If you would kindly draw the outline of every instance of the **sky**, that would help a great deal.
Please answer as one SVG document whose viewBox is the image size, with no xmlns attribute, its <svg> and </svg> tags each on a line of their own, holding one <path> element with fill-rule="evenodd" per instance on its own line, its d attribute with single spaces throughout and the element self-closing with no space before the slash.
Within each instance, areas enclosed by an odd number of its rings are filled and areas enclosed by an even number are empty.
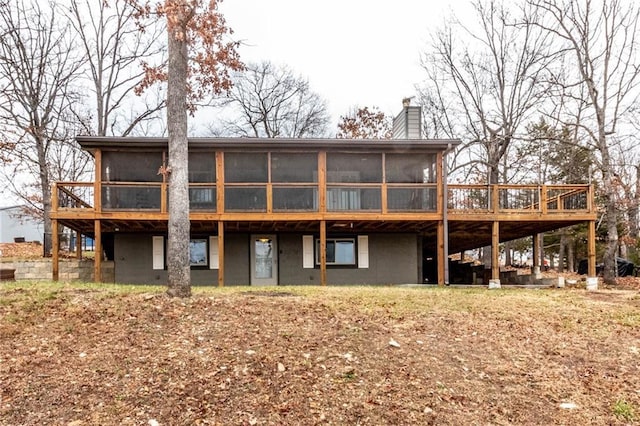
<svg viewBox="0 0 640 426">
<path fill-rule="evenodd" d="M 264 60 L 291 67 L 293 71 L 309 81 L 311 89 L 321 95 L 327 102 L 332 119 L 332 126 L 336 126 L 341 115 L 346 115 L 353 107 L 376 106 L 393 117 L 402 110 L 402 98 L 416 95 L 415 85 L 424 77 L 420 65 L 420 54 L 428 46 L 430 29 L 441 24 L 450 11 L 469 6 L 466 0 L 322 0 L 224 0 L 220 7 L 229 27 L 234 30 L 234 39 L 243 43 L 239 51 L 243 62 L 257 62 Z"/>
</svg>

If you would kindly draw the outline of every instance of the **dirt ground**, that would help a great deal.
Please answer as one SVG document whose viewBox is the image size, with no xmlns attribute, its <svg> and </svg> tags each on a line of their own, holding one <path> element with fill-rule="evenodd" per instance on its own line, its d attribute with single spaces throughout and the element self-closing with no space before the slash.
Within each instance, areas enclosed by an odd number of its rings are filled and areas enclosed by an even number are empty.
<svg viewBox="0 0 640 426">
<path fill-rule="evenodd" d="M 319 287 L 199 289 L 190 300 L 168 299 L 161 288 L 17 283 L 0 286 L 0 425 L 357 425 L 396 425 L 631 424 L 640 422 L 640 294 L 634 290 L 507 290 L 380 287 Z"/>
</svg>

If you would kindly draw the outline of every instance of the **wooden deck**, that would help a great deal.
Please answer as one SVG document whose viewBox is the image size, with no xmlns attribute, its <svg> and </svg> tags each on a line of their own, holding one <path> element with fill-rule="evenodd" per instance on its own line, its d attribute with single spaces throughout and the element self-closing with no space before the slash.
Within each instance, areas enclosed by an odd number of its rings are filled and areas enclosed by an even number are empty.
<svg viewBox="0 0 640 426">
<path fill-rule="evenodd" d="M 266 205 L 263 211 L 224 211 L 225 184 L 219 183 L 216 187 L 216 200 L 205 208 L 198 206 L 190 212 L 192 232 L 222 235 L 226 232 L 311 232 L 319 234 L 344 233 L 410 232 L 424 235 L 425 250 L 444 254 L 445 240 L 448 254 L 491 245 L 496 247 L 493 256 L 497 265 L 498 243 L 583 223 L 589 223 L 590 238 L 590 264 L 595 265 L 595 222 L 597 215 L 593 199 L 593 188 L 589 185 L 450 185 L 429 189 L 429 184 L 422 187 L 437 194 L 437 200 L 430 209 L 399 211 L 390 208 L 387 195 L 389 191 L 402 185 L 379 184 L 371 185 L 356 184 L 351 186 L 380 192 L 380 208 L 375 210 L 332 211 L 327 204 L 327 189 L 319 184 L 315 185 L 319 201 L 316 208 L 305 211 L 273 211 L 273 185 L 265 183 Z M 94 237 L 99 240 L 101 233 L 131 232 L 148 233 L 165 233 L 167 229 L 167 185 L 163 183 L 120 182 L 106 185 L 99 182 L 59 182 L 54 185 L 52 220 L 82 234 Z M 116 187 L 155 191 L 156 204 L 138 208 L 104 207 L 105 189 Z M 195 189 L 204 185 L 191 185 Z M 444 270 L 443 260 L 439 269 Z"/>
</svg>

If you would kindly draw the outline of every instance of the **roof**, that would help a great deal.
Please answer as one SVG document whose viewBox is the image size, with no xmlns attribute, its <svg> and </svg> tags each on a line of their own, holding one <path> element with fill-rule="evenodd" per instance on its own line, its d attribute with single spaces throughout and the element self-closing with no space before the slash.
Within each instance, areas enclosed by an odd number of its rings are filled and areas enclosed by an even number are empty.
<svg viewBox="0 0 640 426">
<path fill-rule="evenodd" d="M 346 148 L 350 150 L 365 151 L 377 150 L 384 151 L 442 151 L 458 146 L 462 142 L 457 139 L 348 139 L 326 138 L 223 138 L 193 137 L 189 140 L 189 149 L 195 149 L 202 148 L 228 150 L 240 148 L 254 150 L 258 149 L 277 150 L 299 149 L 310 150 L 342 150 Z M 76 139 L 83 149 L 91 151 L 98 148 L 131 149 L 162 149 L 168 147 L 168 138 L 79 136 Z"/>
</svg>

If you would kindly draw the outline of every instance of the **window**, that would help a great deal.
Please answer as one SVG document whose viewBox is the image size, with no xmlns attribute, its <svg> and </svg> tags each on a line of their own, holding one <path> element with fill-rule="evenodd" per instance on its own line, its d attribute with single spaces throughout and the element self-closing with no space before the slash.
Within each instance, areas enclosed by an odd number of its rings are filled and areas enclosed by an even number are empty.
<svg viewBox="0 0 640 426">
<path fill-rule="evenodd" d="M 328 238 L 326 241 L 326 265 L 356 265 L 356 244 L 354 238 Z M 320 240 L 316 239 L 316 264 L 320 265 Z"/>
<path fill-rule="evenodd" d="M 253 152 L 248 153 L 228 152 L 224 154 L 224 171 L 226 183 L 266 183 L 268 180 L 268 174 L 267 153 Z"/>
<path fill-rule="evenodd" d="M 217 236 L 203 237 L 191 238 L 189 244 L 189 254 L 190 264 L 192 268 L 199 269 L 209 267 L 209 269 L 218 269 L 219 256 L 218 249 L 218 241 Z M 153 236 L 152 239 L 152 266 L 154 270 L 161 270 L 166 268 L 166 264 L 165 257 L 166 253 L 165 248 L 165 236 Z"/>
<path fill-rule="evenodd" d="M 104 151 L 102 154 L 102 182 L 162 182 L 162 175 L 158 173 L 158 169 L 163 163 L 162 152 L 138 152 Z"/>
<path fill-rule="evenodd" d="M 436 154 L 385 154 L 385 171 L 387 183 L 436 183 Z"/>
<path fill-rule="evenodd" d="M 313 183 L 317 182 L 317 177 L 318 163 L 317 154 L 299 153 L 271 153 L 271 181 L 277 183 Z"/>
<path fill-rule="evenodd" d="M 208 266 L 208 261 L 207 238 L 191 238 L 189 245 L 189 257 L 191 266 Z"/>
<path fill-rule="evenodd" d="M 327 182 L 332 183 L 382 183 L 382 154 L 363 154 L 341 153 L 330 153 L 327 154 Z"/>
</svg>

